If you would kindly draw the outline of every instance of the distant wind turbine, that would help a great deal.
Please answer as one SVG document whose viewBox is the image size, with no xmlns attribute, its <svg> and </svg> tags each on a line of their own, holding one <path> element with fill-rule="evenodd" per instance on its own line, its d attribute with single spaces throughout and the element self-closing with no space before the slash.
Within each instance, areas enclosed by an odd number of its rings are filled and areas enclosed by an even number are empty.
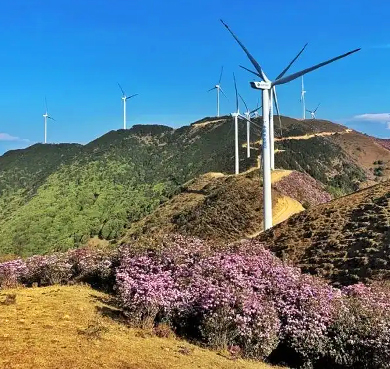
<svg viewBox="0 0 390 369">
<path fill-rule="evenodd" d="M 261 79 L 261 81 L 250 82 L 252 88 L 257 89 L 262 91 L 262 105 L 263 125 L 262 134 L 263 138 L 262 142 L 263 180 L 263 188 L 264 230 L 267 230 L 272 227 L 272 205 L 271 182 L 271 166 L 270 143 L 270 108 L 271 94 L 274 94 L 274 86 L 285 84 L 326 65 L 359 51 L 361 49 L 356 49 L 321 63 L 284 77 L 278 76 L 276 80 L 273 81 L 269 80 L 259 64 L 237 37 L 223 21 L 220 20 L 241 47 L 256 70 Z"/>
<path fill-rule="evenodd" d="M 311 119 L 316 119 L 316 112 L 318 108 L 320 105 L 320 103 L 319 103 L 315 110 L 312 111 L 307 109 L 305 110 L 311 114 Z"/>
<path fill-rule="evenodd" d="M 207 91 L 209 92 L 215 89 L 217 90 L 217 117 L 221 116 L 220 115 L 220 97 L 219 93 L 221 92 L 227 99 L 227 97 L 223 91 L 221 87 L 221 82 L 223 71 L 223 67 L 222 65 L 219 79 L 218 84 L 217 84 L 212 88 Z"/>
<path fill-rule="evenodd" d="M 303 120 L 307 119 L 306 118 L 306 114 L 305 101 L 305 97 L 306 91 L 304 89 L 304 84 L 303 75 L 302 77 L 302 81 L 301 92 L 301 96 L 300 100 L 302 104 L 303 114 Z"/>
<path fill-rule="evenodd" d="M 239 174 L 239 152 L 238 131 L 238 120 L 240 116 L 239 107 L 238 93 L 237 90 L 236 81 L 234 73 L 233 74 L 233 75 L 235 91 L 236 111 L 235 112 L 231 114 L 234 118 L 235 134 L 235 175 Z"/>
<path fill-rule="evenodd" d="M 50 119 L 54 121 L 56 120 L 50 116 L 49 117 L 47 106 L 47 101 L 45 96 L 45 114 L 43 114 L 44 120 L 44 142 L 46 145 L 47 141 L 47 119 Z"/>
<path fill-rule="evenodd" d="M 138 95 L 139 94 L 135 94 L 130 96 L 126 96 L 126 95 L 123 89 L 119 83 L 117 84 L 122 92 L 122 98 L 121 98 L 123 101 L 124 114 L 123 117 L 124 129 L 126 129 L 126 101 L 129 99 L 134 97 Z"/>
<path fill-rule="evenodd" d="M 249 109 L 246 103 L 240 94 L 238 94 L 244 105 L 246 109 L 246 110 L 243 117 L 246 120 L 247 126 L 246 125 L 247 131 L 247 158 L 249 158 L 251 154 L 250 147 L 250 127 L 251 123 L 253 123 L 250 119 L 256 115 L 261 106 L 251 111 L 249 111 Z"/>
</svg>

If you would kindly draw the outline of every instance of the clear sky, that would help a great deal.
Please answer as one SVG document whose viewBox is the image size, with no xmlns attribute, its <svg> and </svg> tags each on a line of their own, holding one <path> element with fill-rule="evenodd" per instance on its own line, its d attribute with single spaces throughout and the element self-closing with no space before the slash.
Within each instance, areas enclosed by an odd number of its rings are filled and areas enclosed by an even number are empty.
<svg viewBox="0 0 390 369">
<path fill-rule="evenodd" d="M 308 48 L 290 71 L 297 71 L 357 47 L 362 47 L 362 51 L 306 76 L 305 83 L 307 105 L 309 109 L 321 102 L 317 116 L 346 124 L 353 128 L 382 137 L 390 137 L 388 118 L 390 94 L 390 3 L 382 0 L 293 0 L 262 1 L 258 0 L 141 0 L 15 0 L 2 2 L 0 44 L 2 49 L 0 65 L 0 152 L 43 141 L 44 99 L 47 95 L 49 112 L 57 121 L 49 121 L 48 142 L 88 142 L 110 130 L 122 128 L 122 104 L 118 81 L 128 94 L 139 93 L 137 97 L 127 102 L 128 126 L 138 123 L 159 123 L 177 127 L 216 113 L 215 93 L 206 91 L 216 85 L 222 64 L 225 70 L 221 85 L 230 100 L 221 98 L 221 113 L 231 113 L 234 109 L 232 72 L 236 73 L 239 90 L 251 107 L 255 107 L 259 93 L 248 86 L 252 76 L 240 68 L 238 64 L 250 65 L 242 51 L 219 21 L 220 17 L 234 30 L 260 63 L 269 77 L 274 78 L 307 41 Z M 279 87 L 278 96 L 282 115 L 301 117 L 300 94 L 300 79 Z"/>
</svg>

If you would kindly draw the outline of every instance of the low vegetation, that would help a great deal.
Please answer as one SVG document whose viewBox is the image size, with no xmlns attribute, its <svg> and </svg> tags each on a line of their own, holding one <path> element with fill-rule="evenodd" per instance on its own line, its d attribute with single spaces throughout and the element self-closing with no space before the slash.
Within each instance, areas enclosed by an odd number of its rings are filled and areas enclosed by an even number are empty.
<svg viewBox="0 0 390 369">
<path fill-rule="evenodd" d="M 390 279 L 390 269 L 389 239 L 390 231 L 390 181 L 382 183 L 308 210 L 292 217 L 285 222 L 276 226 L 271 230 L 259 235 L 259 239 L 267 244 L 276 255 L 284 259 L 289 260 L 307 272 L 318 275 L 329 280 L 336 285 L 346 285 L 355 283 Z"/>
<path fill-rule="evenodd" d="M 163 244 L 147 251 L 139 251 L 131 246 L 125 246 L 112 254 L 99 253 L 95 250 L 78 250 L 56 255 L 0 263 L 0 284 L 9 286 L 20 283 L 46 285 L 56 282 L 70 283 L 94 276 L 95 283 L 114 287 L 119 305 L 131 327 L 153 330 L 158 327 L 159 334 L 165 336 L 171 329 L 179 336 L 218 350 L 225 350 L 237 356 L 287 365 L 291 367 L 316 368 L 390 368 L 390 304 L 390 288 L 385 285 L 366 286 L 359 284 L 339 289 L 332 287 L 316 277 L 302 274 L 298 269 L 285 264 L 275 257 L 257 241 L 247 241 L 239 244 L 216 248 L 198 239 L 173 236 L 165 240 Z M 109 336 L 110 326 L 83 321 L 76 331 L 80 341 L 106 339 L 97 344 L 100 354 L 93 350 L 88 355 L 99 361 L 105 344 L 112 346 L 114 350 L 122 348 L 124 343 L 112 344 L 132 335 L 126 328 L 118 337 Z M 74 311 L 66 316 L 56 316 L 58 329 L 67 330 L 69 319 L 76 319 Z M 52 309 L 50 314 L 63 314 L 63 310 Z M 9 344 L 0 348 L 13 354 Z M 35 304 L 30 301 L 30 310 L 35 311 Z M 14 289 L 0 293 L 15 294 Z M 9 356 L 1 355 L 1 360 L 9 360 Z M 15 309 L 13 302 L 5 309 Z M 125 355 L 133 351 L 133 347 L 127 349 Z M 87 314 L 78 314 L 81 318 L 85 319 Z M 18 307 L 18 293 L 14 301 Z M 6 332 L 5 343 L 10 339 Z M 192 347 L 181 352 L 191 352 Z M 76 355 L 84 350 L 74 350 Z M 72 302 L 68 299 L 66 309 Z M 26 324 L 25 319 L 18 328 Z"/>
</svg>

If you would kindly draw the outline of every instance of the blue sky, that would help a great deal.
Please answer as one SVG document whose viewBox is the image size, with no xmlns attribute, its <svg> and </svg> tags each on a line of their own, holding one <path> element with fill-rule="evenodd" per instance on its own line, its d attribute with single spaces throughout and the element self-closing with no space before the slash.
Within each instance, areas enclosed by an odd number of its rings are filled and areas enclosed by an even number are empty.
<svg viewBox="0 0 390 369">
<path fill-rule="evenodd" d="M 339 122 L 364 132 L 382 137 L 390 137 L 387 115 L 390 110 L 390 72 L 388 68 L 390 57 L 390 5 L 382 0 L 362 1 L 339 0 L 293 1 L 223 0 L 116 1 L 98 0 L 16 0 L 2 3 L 0 43 L 2 50 L 0 74 L 0 152 L 43 141 L 44 96 L 47 96 L 49 112 L 57 121 L 49 121 L 48 142 L 87 142 L 110 130 L 122 128 L 122 101 L 117 82 L 121 83 L 127 93 L 140 95 L 128 102 L 128 124 L 158 123 L 177 127 L 207 116 L 215 115 L 215 93 L 206 91 L 218 81 L 220 69 L 224 65 L 222 87 L 230 99 L 221 99 L 221 113 L 230 113 L 234 108 L 232 72 L 236 73 L 239 90 L 252 108 L 257 104 L 258 92 L 248 87 L 252 76 L 239 68 L 239 64 L 250 65 L 244 54 L 220 22 L 220 17 L 235 31 L 261 64 L 269 77 L 274 78 L 305 43 L 310 43 L 291 71 L 296 71 L 358 47 L 363 47 L 359 53 L 305 76 L 306 98 L 308 109 L 321 102 L 317 117 Z M 282 114 L 297 117 L 301 116 L 300 95 L 300 80 L 278 88 L 279 102 Z"/>
</svg>

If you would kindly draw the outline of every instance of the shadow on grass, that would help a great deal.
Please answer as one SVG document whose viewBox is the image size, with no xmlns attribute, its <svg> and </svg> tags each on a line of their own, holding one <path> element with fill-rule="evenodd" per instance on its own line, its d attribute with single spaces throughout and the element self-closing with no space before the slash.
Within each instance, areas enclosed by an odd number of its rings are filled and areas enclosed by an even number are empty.
<svg viewBox="0 0 390 369">
<path fill-rule="evenodd" d="M 103 306 L 96 306 L 95 308 L 98 313 L 103 317 L 107 317 L 117 322 L 128 325 L 128 319 L 120 307 L 116 298 L 112 296 L 104 297 L 93 295 L 90 296 L 95 302 L 99 302 L 105 305 Z"/>
</svg>

